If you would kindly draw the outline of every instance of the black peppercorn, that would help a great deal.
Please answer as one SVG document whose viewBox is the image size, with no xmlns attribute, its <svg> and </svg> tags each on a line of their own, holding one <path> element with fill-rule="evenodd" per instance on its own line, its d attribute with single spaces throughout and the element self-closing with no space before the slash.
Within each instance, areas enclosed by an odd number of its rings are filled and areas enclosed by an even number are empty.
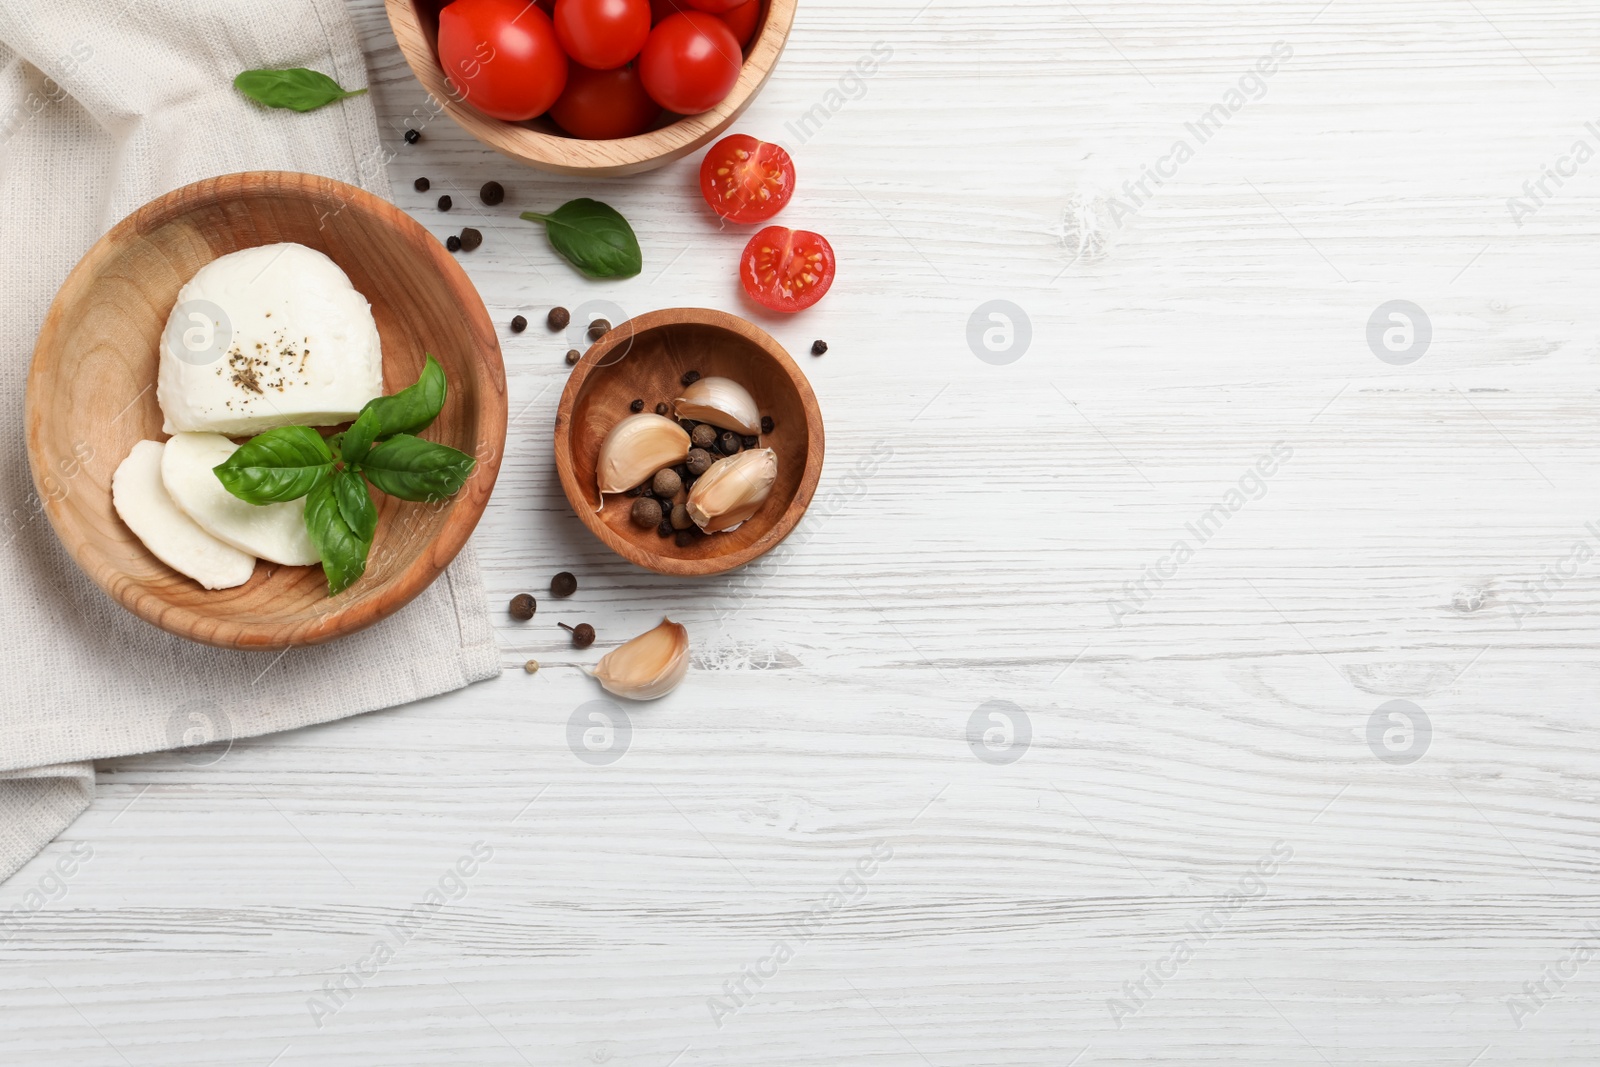
<svg viewBox="0 0 1600 1067">
<path fill-rule="evenodd" d="M 570 322 L 570 313 L 566 308 L 557 306 L 551 309 L 547 316 L 547 325 L 551 330 L 556 331 L 564 329 Z"/>
<path fill-rule="evenodd" d="M 696 532 L 692 527 L 677 530 L 675 534 L 675 544 L 680 548 L 689 546 L 695 540 Z"/>
<path fill-rule="evenodd" d="M 453 253 L 458 252 L 461 248 L 461 242 L 459 237 L 453 234 L 446 237 L 445 245 L 448 251 Z"/>
<path fill-rule="evenodd" d="M 725 455 L 733 455 L 741 451 L 741 436 L 730 431 L 726 431 L 717 438 L 717 448 Z"/>
<path fill-rule="evenodd" d="M 698 424 L 692 420 L 679 418 L 678 423 L 688 433 L 692 434 Z"/>
<path fill-rule="evenodd" d="M 646 486 L 641 484 L 626 491 L 626 495 L 630 497 L 637 497 L 642 496 L 645 492 Z"/>
<path fill-rule="evenodd" d="M 636 526 L 646 529 L 657 526 L 662 522 L 662 509 L 659 501 L 647 496 L 643 496 L 636 500 L 631 509 L 631 518 Z"/>
<path fill-rule="evenodd" d="M 666 416 L 670 410 L 670 408 L 668 404 L 664 402 L 658 402 L 655 406 L 655 414 Z"/>
<path fill-rule="evenodd" d="M 550 584 L 550 590 L 552 595 L 559 598 L 564 598 L 573 594 L 577 588 L 577 581 L 573 573 L 562 571 L 553 577 Z"/>
<path fill-rule="evenodd" d="M 597 341 L 607 333 L 611 328 L 611 323 L 607 320 L 603 318 L 597 318 L 590 323 L 587 332 L 587 336 L 590 341 Z"/>
<path fill-rule="evenodd" d="M 521 593 L 512 598 L 508 608 L 510 616 L 520 621 L 526 621 L 532 618 L 536 611 L 536 600 L 531 594 Z"/>
<path fill-rule="evenodd" d="M 811 347 L 811 354 L 814 356 L 820 356 L 826 353 L 829 347 L 825 341 L 819 339 L 815 341 Z"/>
<path fill-rule="evenodd" d="M 404 135 L 405 142 L 409 144 L 415 144 L 419 142 L 421 138 L 420 130 L 414 129 L 407 129 Z"/>
<path fill-rule="evenodd" d="M 470 252 L 481 246 L 483 239 L 481 231 L 475 228 L 467 227 L 460 233 L 460 242 L 463 250 Z"/>
<path fill-rule="evenodd" d="M 425 192 L 429 190 L 431 185 L 430 180 L 426 177 L 417 177 L 414 182 L 414 189 L 419 192 Z"/>
<path fill-rule="evenodd" d="M 527 321 L 525 317 L 519 314 L 513 317 L 510 324 L 511 332 L 520 333 L 526 329 Z"/>
<path fill-rule="evenodd" d="M 742 447 L 747 450 L 755 448 L 759 442 L 757 435 L 743 435 L 741 438 Z"/>
<path fill-rule="evenodd" d="M 682 375 L 680 380 L 682 385 L 686 386 L 690 385 L 699 380 L 702 376 L 700 372 L 696 370 L 691 370 Z"/>
<path fill-rule="evenodd" d="M 642 412 L 644 405 L 643 399 L 635 398 L 630 404 L 630 411 L 634 413 Z"/>
<path fill-rule="evenodd" d="M 447 212 L 451 210 L 453 203 L 452 197 L 446 194 L 438 198 L 437 204 L 439 211 Z"/>
<path fill-rule="evenodd" d="M 690 432 L 692 447 L 708 449 L 715 443 L 717 436 L 717 430 L 708 424 L 699 424 Z"/>
<path fill-rule="evenodd" d="M 670 519 L 663 519 L 656 529 L 657 537 L 664 538 L 671 537 L 673 533 L 674 529 Z"/>
<path fill-rule="evenodd" d="M 681 463 L 670 469 L 678 475 L 681 483 L 685 483 L 690 476 L 687 463 Z"/>
<path fill-rule="evenodd" d="M 572 636 L 572 645 L 580 650 L 590 647 L 594 642 L 596 634 L 592 625 L 586 623 L 578 624 L 575 628 L 564 623 L 557 623 L 560 627 L 569 631 Z"/>
<path fill-rule="evenodd" d="M 505 197 L 504 187 L 497 181 L 489 181 L 480 188 L 480 198 L 484 204 L 492 206 L 502 203 Z"/>
<path fill-rule="evenodd" d="M 769 416 L 763 416 L 760 423 L 760 429 L 763 434 L 768 434 L 772 433 L 775 425 L 774 420 Z"/>
</svg>

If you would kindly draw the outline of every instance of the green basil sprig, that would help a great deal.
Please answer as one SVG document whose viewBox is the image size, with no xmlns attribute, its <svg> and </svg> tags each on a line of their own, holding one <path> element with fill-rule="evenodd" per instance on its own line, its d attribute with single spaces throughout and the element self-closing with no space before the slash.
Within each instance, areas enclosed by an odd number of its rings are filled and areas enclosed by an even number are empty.
<svg viewBox="0 0 1600 1067">
<path fill-rule="evenodd" d="M 270 107 L 307 112 L 337 101 L 366 93 L 367 89 L 347 91 L 326 74 L 305 68 L 265 69 L 244 71 L 234 78 L 234 86 L 251 99 Z"/>
<path fill-rule="evenodd" d="M 304 523 L 321 559 L 331 596 L 342 591 L 363 575 L 377 525 L 377 511 L 367 483 L 402 500 L 434 502 L 454 495 L 464 484 L 477 464 L 475 458 L 448 446 L 414 436 L 433 422 L 443 407 L 447 393 L 444 373 L 430 354 L 417 382 L 395 394 L 370 400 L 348 430 L 325 439 L 314 429 L 303 426 L 277 427 L 249 440 L 213 470 L 228 492 L 252 504 L 263 505 L 305 498 Z"/>
<path fill-rule="evenodd" d="M 569 202 L 547 215 L 529 211 L 520 214 L 525 221 L 545 223 L 548 238 L 555 250 L 581 272 L 593 278 L 628 278 L 642 271 L 642 255 L 636 235 L 624 217 L 609 205 L 587 198 L 580 198 Z"/>
</svg>

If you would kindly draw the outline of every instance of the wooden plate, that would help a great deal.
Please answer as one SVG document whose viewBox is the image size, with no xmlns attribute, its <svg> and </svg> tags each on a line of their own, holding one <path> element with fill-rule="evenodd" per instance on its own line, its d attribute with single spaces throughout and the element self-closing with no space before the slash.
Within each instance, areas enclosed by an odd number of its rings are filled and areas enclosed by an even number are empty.
<svg viewBox="0 0 1600 1067">
<path fill-rule="evenodd" d="M 561 483 L 574 512 L 597 537 L 625 559 L 661 574 L 691 576 L 720 573 L 742 566 L 776 546 L 794 529 L 811 501 L 820 478 L 824 455 L 823 423 L 816 397 L 803 373 L 777 341 L 755 325 L 733 314 L 707 309 L 667 309 L 646 314 L 616 326 L 589 349 L 572 372 L 559 404 L 555 432 L 556 463 Z M 600 444 L 608 431 L 629 412 L 632 400 L 642 399 L 648 412 L 659 402 L 672 403 L 681 393 L 681 376 L 689 370 L 736 380 L 752 394 L 761 413 L 774 419 L 774 432 L 761 435 L 761 445 L 777 452 L 778 479 L 762 509 L 735 530 L 699 537 L 685 547 L 634 526 L 628 514 L 633 501 L 624 495 L 608 495 L 604 509 L 597 511 L 596 468 Z"/>
<path fill-rule="evenodd" d="M 726 98 L 712 110 L 699 115 L 682 117 L 636 137 L 605 141 L 584 140 L 567 135 L 546 118 L 518 123 L 492 118 L 467 105 L 446 78 L 437 55 L 438 15 L 446 0 L 384 0 L 387 16 L 403 55 L 435 105 L 482 143 L 520 162 L 551 172 L 600 176 L 621 176 L 655 169 L 701 148 L 726 131 L 751 103 L 772 72 L 789 36 L 798 0 L 763 0 L 764 10 L 735 85 Z"/>
<path fill-rule="evenodd" d="M 139 209 L 102 237 L 67 277 L 46 317 L 31 363 L 26 400 L 26 430 L 31 469 L 45 511 L 69 553 L 89 576 L 129 611 L 173 634 L 220 647 L 270 649 L 324 642 L 367 627 L 398 610 L 428 586 L 466 543 L 494 486 L 503 449 L 507 415 L 504 370 L 494 328 L 470 280 L 440 244 L 401 210 L 358 188 L 316 176 L 286 172 L 250 172 L 211 179 L 178 189 Z M 332 257 L 372 306 L 383 348 L 385 393 L 412 383 L 430 352 L 446 372 L 450 392 L 445 409 L 424 435 L 475 455 L 479 464 L 461 493 L 441 505 L 408 503 L 374 492 L 381 518 L 365 576 L 337 597 L 328 598 L 321 567 L 283 567 L 259 561 L 251 581 L 236 588 L 211 592 L 159 562 L 118 518 L 111 503 L 110 476 L 138 440 L 165 439 L 155 391 L 160 336 L 180 288 L 206 263 L 239 249 L 283 241 L 299 242 Z"/>
</svg>

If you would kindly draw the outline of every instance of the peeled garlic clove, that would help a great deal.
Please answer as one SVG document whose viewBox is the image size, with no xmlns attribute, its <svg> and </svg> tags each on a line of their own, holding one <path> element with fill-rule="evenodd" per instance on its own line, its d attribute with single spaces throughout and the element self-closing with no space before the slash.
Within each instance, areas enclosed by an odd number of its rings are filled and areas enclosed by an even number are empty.
<svg viewBox="0 0 1600 1067">
<path fill-rule="evenodd" d="M 720 377 L 699 378 L 684 389 L 684 395 L 676 399 L 676 410 L 679 417 L 701 422 L 706 422 L 726 430 L 735 430 L 744 435 L 756 435 L 761 432 L 760 413 L 752 396 L 744 387 L 731 379 Z"/>
<path fill-rule="evenodd" d="M 600 494 L 624 492 L 639 484 L 659 470 L 682 462 L 687 458 L 690 447 L 690 436 L 676 421 L 653 413 L 641 413 L 625 417 L 611 429 L 601 444 L 597 466 L 597 481 Z"/>
<path fill-rule="evenodd" d="M 605 655 L 591 674 L 607 691 L 624 698 L 642 701 L 656 699 L 672 691 L 684 679 L 689 663 L 689 643 L 685 627 L 665 619 L 659 626 L 630 640 Z"/>
<path fill-rule="evenodd" d="M 720 460 L 710 466 L 693 484 L 685 506 L 690 517 L 706 534 L 729 530 L 750 518 L 767 499 L 777 476 L 776 453 L 771 449 L 750 449 Z"/>
</svg>

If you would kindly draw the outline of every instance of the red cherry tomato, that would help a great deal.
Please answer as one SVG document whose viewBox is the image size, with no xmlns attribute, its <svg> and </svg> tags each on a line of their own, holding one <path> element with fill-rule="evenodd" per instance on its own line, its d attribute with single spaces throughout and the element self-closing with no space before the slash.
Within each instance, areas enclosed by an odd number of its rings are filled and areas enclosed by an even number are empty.
<svg viewBox="0 0 1600 1067">
<path fill-rule="evenodd" d="M 710 149 L 702 162 L 699 178 L 702 195 L 716 213 L 736 223 L 764 222 L 778 213 L 792 197 L 797 177 L 790 154 L 779 145 L 760 141 L 747 135 L 738 134 L 722 139 Z"/>
<path fill-rule="evenodd" d="M 439 13 L 438 51 L 443 69 L 453 89 L 470 105 L 489 116 L 510 121 L 522 121 L 543 114 L 560 95 L 567 79 L 568 63 L 549 17 L 539 8 L 520 0 L 455 0 Z"/>
<path fill-rule="evenodd" d="M 564 130 L 576 137 L 595 140 L 607 140 L 634 136 L 650 129 L 662 110 L 646 93 L 633 64 L 602 72 L 573 64 L 565 91 L 550 110 L 550 117 Z"/>
<path fill-rule="evenodd" d="M 689 7 L 700 11 L 719 14 L 727 12 L 742 4 L 746 0 L 681 0 Z"/>
<path fill-rule="evenodd" d="M 717 14 L 726 23 L 742 46 L 748 46 L 753 38 L 760 19 L 761 7 L 759 0 L 747 0 L 747 2 Z"/>
<path fill-rule="evenodd" d="M 638 55 L 650 33 L 651 15 L 649 0 L 558 0 L 554 22 L 558 39 L 569 57 L 576 63 L 592 69 L 605 70 L 623 66 Z"/>
<path fill-rule="evenodd" d="M 755 30 L 760 20 L 761 8 L 760 0 L 744 0 L 739 5 L 717 15 L 728 25 L 742 46 L 748 46 L 754 36 Z M 687 0 L 651 0 L 652 25 L 672 14 L 695 10 L 687 5 Z"/>
<path fill-rule="evenodd" d="M 740 271 L 741 283 L 746 293 L 757 302 L 776 311 L 791 313 L 810 307 L 827 293 L 835 278 L 836 260 L 830 244 L 820 234 L 770 225 L 758 232 L 748 243 L 741 258 Z"/>
<path fill-rule="evenodd" d="M 712 109 L 726 97 L 737 81 L 742 62 L 742 49 L 728 26 L 715 16 L 694 12 L 674 14 L 666 18 L 652 30 L 639 59 L 639 69 L 645 87 L 653 99 L 669 110 L 686 115 L 698 114 Z"/>
</svg>

